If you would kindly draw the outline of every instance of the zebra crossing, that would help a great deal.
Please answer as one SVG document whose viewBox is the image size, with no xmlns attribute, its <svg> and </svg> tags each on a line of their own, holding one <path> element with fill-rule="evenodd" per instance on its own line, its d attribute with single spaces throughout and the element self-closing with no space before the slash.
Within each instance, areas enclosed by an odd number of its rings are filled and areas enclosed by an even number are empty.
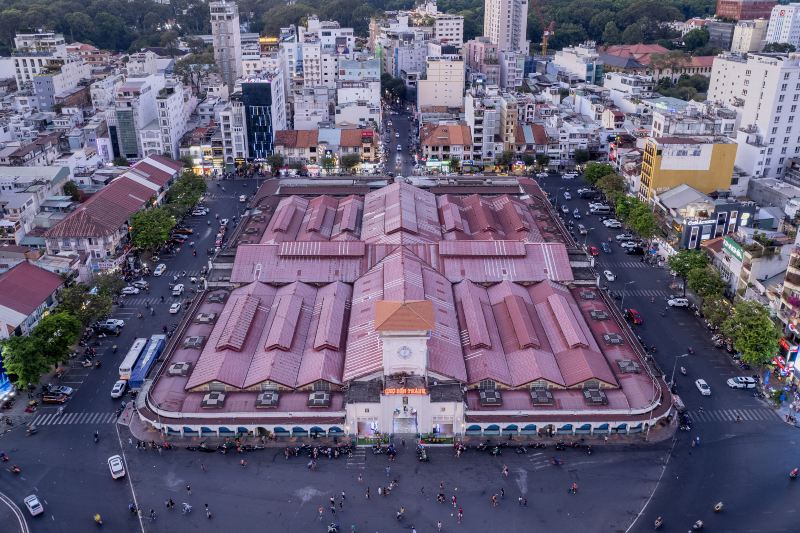
<svg viewBox="0 0 800 533">
<path fill-rule="evenodd" d="M 666 298 L 670 293 L 664 290 L 654 289 L 629 289 L 625 290 L 625 296 L 641 296 L 661 298 Z"/>
<path fill-rule="evenodd" d="M 693 422 L 701 423 L 722 422 L 735 422 L 738 415 L 744 423 L 744 421 L 757 422 L 764 422 L 779 421 L 779 417 L 773 410 L 766 408 L 753 408 L 749 409 L 726 409 L 704 410 L 697 410 L 689 411 L 688 414 Z"/>
<path fill-rule="evenodd" d="M 621 261 L 617 262 L 611 261 L 598 261 L 602 264 L 610 268 L 636 269 L 640 269 L 647 268 L 651 270 L 652 266 L 640 261 Z"/>
<path fill-rule="evenodd" d="M 353 449 L 351 456 L 347 458 L 346 469 L 353 469 L 364 470 L 366 465 L 366 449 L 362 447 Z"/>
<path fill-rule="evenodd" d="M 39 415 L 30 423 L 35 426 L 62 425 L 97 424 L 105 424 L 114 423 L 117 419 L 116 413 L 112 412 L 73 412 L 65 413 L 60 415 L 56 412 L 52 413 Z"/>
</svg>

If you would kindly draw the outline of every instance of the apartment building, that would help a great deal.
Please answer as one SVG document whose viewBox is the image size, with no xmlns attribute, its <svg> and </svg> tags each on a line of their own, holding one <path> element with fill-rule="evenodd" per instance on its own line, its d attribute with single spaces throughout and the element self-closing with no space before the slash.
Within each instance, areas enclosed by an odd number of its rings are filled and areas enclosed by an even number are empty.
<svg viewBox="0 0 800 533">
<path fill-rule="evenodd" d="M 588 41 L 580 45 L 565 48 L 556 52 L 554 59 L 554 63 L 557 68 L 569 74 L 574 76 L 579 80 L 588 83 L 598 85 L 602 85 L 604 71 L 603 62 L 596 49 L 596 43 L 593 41 Z"/>
<path fill-rule="evenodd" d="M 497 44 L 500 51 L 515 51 L 525 53 L 529 53 L 529 43 L 527 34 L 528 0 L 486 0 L 484 7 L 484 36 L 488 37 L 492 43 Z"/>
<path fill-rule="evenodd" d="M 796 48 L 800 48 L 800 3 L 789 3 L 791 4 L 776 5 L 771 12 L 765 37 L 765 43 L 787 43 L 792 45 Z"/>
<path fill-rule="evenodd" d="M 157 117 L 141 129 L 139 133 L 143 156 L 160 155 L 167 155 L 173 159 L 179 159 L 180 145 L 181 139 L 186 132 L 190 116 L 196 106 L 196 97 L 177 80 L 170 78 L 156 95 Z"/>
<path fill-rule="evenodd" d="M 321 125 L 330 123 L 332 111 L 331 108 L 332 104 L 335 100 L 335 91 L 322 87 L 306 88 L 294 90 L 292 97 L 293 119 L 293 129 L 302 130 L 318 129 Z"/>
<path fill-rule="evenodd" d="M 762 19 L 739 21 L 735 26 L 730 50 L 734 53 L 742 54 L 761 51 L 764 47 L 767 30 L 768 20 Z"/>
<path fill-rule="evenodd" d="M 246 162 L 249 156 L 245 110 L 241 92 L 237 92 L 231 95 L 229 102 L 219 111 L 218 121 L 222 138 L 224 163 L 226 167 L 230 168 L 237 164 Z"/>
<path fill-rule="evenodd" d="M 17 33 L 14 40 L 14 50 L 13 55 L 15 74 L 15 79 L 17 87 L 21 88 L 32 81 L 34 76 L 47 68 L 51 61 L 58 60 L 64 61 L 67 57 L 66 45 L 62 34 L 49 31 L 41 31 L 29 33 Z"/>
<path fill-rule="evenodd" d="M 159 117 L 156 102 L 159 91 L 165 87 L 166 81 L 162 75 L 151 75 L 146 77 L 136 78 L 128 78 L 117 90 L 115 100 L 115 123 L 110 126 L 112 139 L 116 139 L 116 145 L 114 151 L 114 156 L 130 159 L 140 159 L 143 153 L 139 132 Z"/>
<path fill-rule="evenodd" d="M 242 64 L 241 59 L 242 51 L 241 34 L 238 9 L 236 3 L 230 0 L 217 0 L 209 2 L 215 63 L 225 82 L 232 91 L 236 81 L 242 74 Z"/>
<path fill-rule="evenodd" d="M 501 76 L 498 51 L 498 46 L 492 42 L 488 37 L 480 36 L 465 43 L 464 50 L 464 54 L 467 68 L 470 72 L 471 80 L 476 80 L 475 76 L 479 75 L 487 86 L 500 86 Z"/>
<path fill-rule="evenodd" d="M 454 108 L 462 108 L 464 100 L 465 76 L 465 67 L 463 58 L 456 56 L 446 56 L 440 57 L 434 56 L 427 58 L 425 79 L 418 80 L 417 103 L 419 109 L 435 107 Z"/>
</svg>

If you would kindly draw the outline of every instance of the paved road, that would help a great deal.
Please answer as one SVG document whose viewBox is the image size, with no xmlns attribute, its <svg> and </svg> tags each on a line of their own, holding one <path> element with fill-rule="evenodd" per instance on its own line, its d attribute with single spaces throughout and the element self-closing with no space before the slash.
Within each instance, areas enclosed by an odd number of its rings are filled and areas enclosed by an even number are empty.
<svg viewBox="0 0 800 533">
<path fill-rule="evenodd" d="M 610 269 L 617 275 L 616 281 L 604 284 L 625 295 L 624 306 L 636 308 L 644 317 L 644 325 L 634 327 L 647 345 L 657 345 L 656 360 L 667 375 L 671 375 L 676 355 L 686 354 L 688 345 L 694 347 L 697 354 L 678 359 L 678 365 L 687 367 L 688 376 L 676 375 L 677 391 L 688 408 L 695 425 L 690 435 L 680 431 L 669 467 L 652 500 L 633 530 L 651 530 L 655 516 L 662 515 L 666 522 L 663 531 L 686 531 L 695 520 L 704 519 L 710 531 L 763 532 L 796 530 L 797 518 L 793 509 L 794 493 L 788 479 L 788 471 L 800 462 L 789 450 L 799 436 L 797 430 L 783 423 L 764 401 L 755 398 L 747 391 L 729 389 L 724 382 L 730 377 L 743 374 L 724 351 L 713 347 L 708 331 L 690 311 L 683 309 L 666 309 L 665 297 L 669 294 L 671 277 L 667 269 L 653 267 L 638 261 L 638 256 L 626 255 L 614 240 L 611 254 L 602 254 L 596 258 L 596 270 Z M 586 184 L 579 180 L 561 180 L 557 175 L 540 180 L 545 189 L 564 204 L 563 189 L 570 190 L 574 199 L 565 203 L 571 210 L 577 207 L 583 215 L 588 209 L 588 201 L 577 198 L 576 190 Z M 591 229 L 587 237 L 587 245 L 597 245 L 622 231 L 605 229 L 598 216 L 586 216 L 578 222 Z M 700 377 L 704 378 L 713 390 L 710 397 L 701 397 L 693 382 Z M 713 505 L 721 500 L 727 504 L 726 510 L 717 516 L 712 512 Z M 700 448 L 689 448 L 689 439 L 698 436 L 701 442 Z M 736 414 L 741 414 L 743 421 L 736 423 Z"/>
<path fill-rule="evenodd" d="M 385 145 L 389 148 L 386 163 L 387 172 L 402 176 L 411 176 L 413 172 L 414 159 L 410 152 L 410 145 L 417 138 L 411 123 L 412 118 L 408 112 L 404 110 L 400 112 L 394 111 L 397 114 L 384 113 L 384 130 L 389 134 L 384 136 Z M 392 126 L 385 125 L 390 119 L 392 123 Z M 397 150 L 397 145 L 401 145 L 401 151 Z"/>
</svg>

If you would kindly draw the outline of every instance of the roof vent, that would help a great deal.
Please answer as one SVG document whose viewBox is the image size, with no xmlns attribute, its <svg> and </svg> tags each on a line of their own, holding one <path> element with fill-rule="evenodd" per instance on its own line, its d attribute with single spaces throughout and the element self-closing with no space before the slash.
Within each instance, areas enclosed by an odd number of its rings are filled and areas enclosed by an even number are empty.
<svg viewBox="0 0 800 533">
<path fill-rule="evenodd" d="M 221 291 L 219 292 L 212 293 L 207 296 L 206 301 L 210 303 L 223 303 L 226 299 L 228 293 Z"/>
<path fill-rule="evenodd" d="M 580 298 L 584 300 L 592 300 L 596 298 L 596 294 L 595 291 L 589 290 L 581 290 L 579 293 Z"/>
<path fill-rule="evenodd" d="M 309 394 L 307 405 L 309 407 L 329 407 L 331 399 L 330 393 L 325 391 L 316 391 Z"/>
<path fill-rule="evenodd" d="M 264 391 L 257 396 L 255 404 L 257 408 L 269 408 L 278 406 L 279 399 L 279 395 L 278 391 Z"/>
<path fill-rule="evenodd" d="M 553 405 L 554 401 L 553 395 L 550 391 L 545 388 L 541 387 L 533 387 L 530 391 L 532 401 L 534 405 Z"/>
<path fill-rule="evenodd" d="M 210 392 L 204 396 L 201 402 L 201 407 L 209 409 L 217 409 L 223 407 L 226 396 L 224 392 Z"/>
<path fill-rule="evenodd" d="M 502 405 L 502 396 L 500 391 L 496 389 L 483 389 L 479 391 L 480 404 L 483 406 L 497 406 Z"/>
<path fill-rule="evenodd" d="M 188 336 L 184 338 L 183 345 L 184 348 L 201 348 L 205 341 L 205 336 Z"/>
<path fill-rule="evenodd" d="M 175 376 L 186 377 L 191 369 L 192 364 L 188 362 L 176 362 L 168 367 L 168 375 Z"/>
<path fill-rule="evenodd" d="M 201 324 L 213 324 L 216 318 L 216 313 L 198 313 L 195 318 L 195 322 Z"/>
<path fill-rule="evenodd" d="M 603 310 L 593 310 L 589 312 L 591 316 L 594 320 L 603 321 L 601 320 L 606 320 L 610 317 L 609 316 L 607 312 Z"/>
<path fill-rule="evenodd" d="M 608 399 L 604 391 L 600 389 L 590 388 L 588 389 L 584 389 L 583 392 L 584 398 L 587 404 L 592 405 L 608 405 Z"/>
<path fill-rule="evenodd" d="M 617 363 L 622 373 L 636 374 L 640 373 L 640 366 L 637 362 L 630 360 L 618 360 Z"/>
<path fill-rule="evenodd" d="M 603 333 L 603 339 L 607 345 L 619 345 L 623 344 L 623 340 L 622 336 L 617 333 Z"/>
</svg>

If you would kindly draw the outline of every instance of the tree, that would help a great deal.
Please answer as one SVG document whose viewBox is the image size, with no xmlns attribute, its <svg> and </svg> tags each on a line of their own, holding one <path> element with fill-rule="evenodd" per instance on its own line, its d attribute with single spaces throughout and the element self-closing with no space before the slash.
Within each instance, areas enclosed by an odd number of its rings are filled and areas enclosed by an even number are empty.
<svg viewBox="0 0 800 533">
<path fill-rule="evenodd" d="M 684 47 L 687 51 L 692 52 L 707 45 L 710 38 L 709 30 L 705 28 L 697 28 L 686 33 L 683 37 L 683 43 Z"/>
<path fill-rule="evenodd" d="M 114 274 L 104 273 L 94 277 L 93 281 L 93 285 L 97 290 L 98 294 L 107 295 L 112 297 L 118 294 L 126 284 L 120 277 Z"/>
<path fill-rule="evenodd" d="M 622 36 L 615 22 L 610 20 L 606 25 L 602 34 L 602 43 L 606 45 L 612 45 L 621 44 Z"/>
<path fill-rule="evenodd" d="M 501 154 L 497 156 L 495 161 L 496 165 L 503 167 L 509 167 L 513 163 L 514 159 L 514 153 L 508 150 L 504 150 Z"/>
<path fill-rule="evenodd" d="M 690 270 L 687 275 L 687 286 L 696 294 L 704 300 L 710 297 L 721 296 L 726 285 L 721 278 L 719 272 L 713 267 L 709 265 L 703 267 Z"/>
<path fill-rule="evenodd" d="M 281 154 L 273 153 L 267 159 L 268 164 L 269 164 L 273 174 L 276 174 L 280 168 L 284 167 L 284 158 Z"/>
<path fill-rule="evenodd" d="M 735 349 L 742 353 L 741 357 L 744 362 L 754 365 L 762 365 L 770 362 L 777 352 L 780 333 L 770 317 L 766 308 L 757 302 L 751 301 L 741 301 L 734 306 L 733 312 L 722 324 L 722 332 L 726 337 L 730 338 Z"/>
<path fill-rule="evenodd" d="M 638 199 L 634 199 L 634 203 L 626 221 L 630 228 L 644 238 L 648 239 L 653 237 L 656 233 L 658 229 L 658 225 L 654 215 L 649 206 Z"/>
<path fill-rule="evenodd" d="M 669 258 L 667 262 L 672 271 L 682 278 L 684 285 L 684 296 L 686 289 L 686 281 L 689 271 L 707 266 L 709 261 L 707 256 L 702 252 L 698 250 L 681 250 Z"/>
<path fill-rule="evenodd" d="M 387 73 L 383 73 L 381 76 L 381 90 L 384 95 L 388 95 L 393 100 L 398 100 L 396 99 L 405 100 L 406 88 L 405 83 L 402 79 L 393 77 Z"/>
<path fill-rule="evenodd" d="M 78 201 L 80 198 L 80 191 L 76 183 L 70 180 L 65 183 L 63 188 L 64 194 L 70 196 L 73 201 Z"/>
<path fill-rule="evenodd" d="M 340 165 L 347 170 L 350 171 L 357 165 L 361 162 L 361 158 L 359 154 L 344 154 L 340 159 Z"/>
<path fill-rule="evenodd" d="M 725 298 L 719 295 L 713 295 L 703 299 L 702 308 L 702 312 L 706 320 L 714 327 L 720 327 L 723 322 L 731 315 L 731 305 Z"/>
<path fill-rule="evenodd" d="M 576 149 L 573 154 L 573 157 L 576 164 L 582 164 L 587 163 L 590 159 L 590 155 L 588 150 L 582 149 Z"/>
<path fill-rule="evenodd" d="M 596 183 L 597 188 L 602 192 L 609 201 L 616 205 L 619 199 L 619 197 L 624 195 L 627 188 L 627 185 L 624 179 L 618 174 L 614 173 L 602 176 Z"/>
<path fill-rule="evenodd" d="M 115 166 L 125 167 L 130 166 L 129 162 L 128 161 L 125 157 L 117 157 L 112 160 L 112 164 Z"/>
<path fill-rule="evenodd" d="M 31 334 L 39 339 L 43 357 L 49 364 L 54 365 L 66 360 L 72 347 L 78 340 L 81 334 L 82 326 L 80 320 L 71 314 L 64 312 L 58 312 L 42 318 Z"/>
<path fill-rule="evenodd" d="M 59 311 L 64 311 L 74 316 L 80 321 L 83 326 L 87 326 L 104 317 L 110 315 L 112 308 L 112 299 L 110 295 L 106 294 L 102 294 L 98 291 L 94 294 L 89 293 L 89 287 L 83 284 L 78 284 L 62 290 L 59 296 L 60 300 Z"/>
<path fill-rule="evenodd" d="M 536 158 L 531 154 L 526 153 L 524 154 L 523 154 L 521 159 L 525 165 L 529 167 L 535 165 L 536 163 Z"/>
<path fill-rule="evenodd" d="M 131 218 L 131 240 L 134 245 L 141 249 L 153 251 L 163 244 L 169 237 L 170 232 L 176 224 L 176 220 L 165 207 L 156 207 L 135 213 Z"/>
<path fill-rule="evenodd" d="M 323 157 L 321 160 L 321 165 L 325 170 L 329 172 L 333 170 L 335 167 L 335 163 L 336 165 L 335 159 L 332 157 Z"/>
<path fill-rule="evenodd" d="M 14 336 L 0 342 L 2 350 L 2 359 L 3 365 L 9 374 L 16 377 L 16 382 L 22 386 L 37 383 L 42 375 L 49 369 L 49 364 L 44 355 L 40 339 L 32 336 Z"/>
<path fill-rule="evenodd" d="M 643 26 L 640 22 L 634 22 L 626 27 L 620 38 L 623 44 L 635 44 L 643 42 L 645 38 L 645 34 Z"/>
<path fill-rule="evenodd" d="M 768 53 L 788 53 L 796 51 L 796 47 L 789 43 L 769 43 L 764 46 L 763 52 Z"/>
<path fill-rule="evenodd" d="M 548 155 L 542 154 L 537 154 L 536 157 L 536 163 L 539 168 L 544 168 L 548 166 L 550 161 L 550 157 Z"/>
<path fill-rule="evenodd" d="M 606 175 L 613 174 L 614 170 L 612 166 L 604 163 L 591 162 L 586 164 L 584 171 L 584 179 L 591 185 L 597 184 L 598 180 Z"/>
</svg>

